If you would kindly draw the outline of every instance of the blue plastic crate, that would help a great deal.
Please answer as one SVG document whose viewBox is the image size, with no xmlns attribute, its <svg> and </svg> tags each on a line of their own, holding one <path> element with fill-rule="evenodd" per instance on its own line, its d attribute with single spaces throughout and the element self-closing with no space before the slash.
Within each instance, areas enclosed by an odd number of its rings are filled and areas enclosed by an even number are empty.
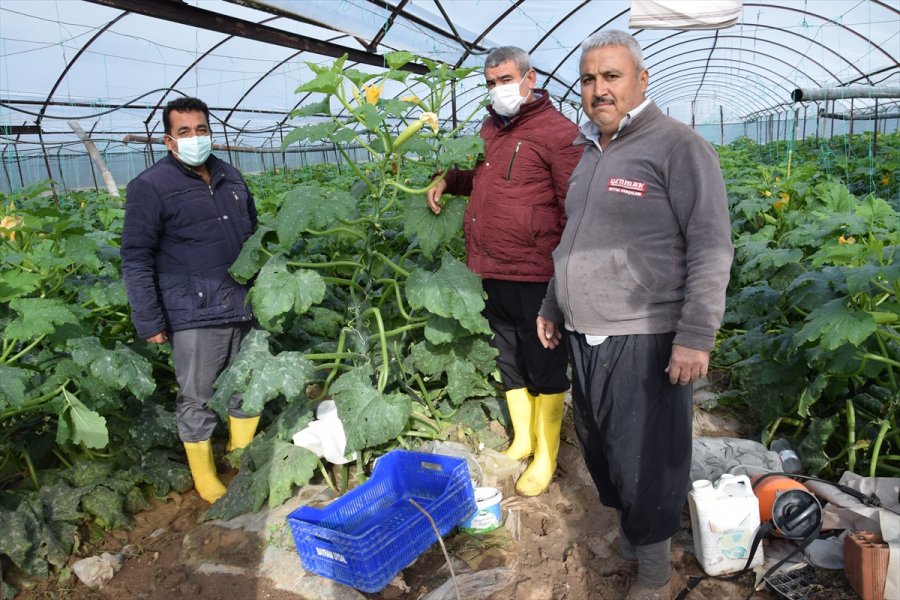
<svg viewBox="0 0 900 600">
<path fill-rule="evenodd" d="M 398 450 L 394 450 L 378 459 L 369 480 L 323 508 L 300 507 L 287 516 L 300 559 L 307 570 L 366 592 L 379 592 L 401 571 L 437 541 L 437 535 L 425 516 L 409 500 L 414 499 L 434 520 L 442 536 L 477 509 L 466 462 L 463 458 Z"/>
</svg>

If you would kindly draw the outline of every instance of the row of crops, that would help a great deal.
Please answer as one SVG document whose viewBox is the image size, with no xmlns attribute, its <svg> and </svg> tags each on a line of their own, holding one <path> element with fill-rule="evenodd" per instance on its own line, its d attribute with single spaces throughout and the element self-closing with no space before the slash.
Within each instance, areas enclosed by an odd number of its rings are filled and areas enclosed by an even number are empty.
<svg viewBox="0 0 900 600">
<path fill-rule="evenodd" d="M 480 150 L 478 138 L 457 138 L 429 116 L 450 94 L 452 80 L 466 74 L 432 64 L 430 74 L 417 76 L 396 69 L 412 57 L 402 53 L 388 58 L 389 71 L 377 77 L 335 65 L 314 67 L 317 77 L 299 89 L 332 97 L 345 109 L 344 115 L 294 132 L 289 139 L 364 144 L 372 161 L 248 176 L 260 214 L 260 226 L 231 269 L 236 280 L 254 282 L 250 300 L 259 322 L 234 362 L 218 381 L 213 406 L 221 414 L 231 393 L 243 393 L 245 411 L 263 415 L 261 432 L 249 447 L 228 457 L 241 469 L 226 493 L 205 518 L 225 518 L 284 502 L 297 487 L 321 478 L 340 492 L 382 452 L 436 438 L 497 446 L 504 442 L 488 427 L 491 420 L 503 419 L 479 280 L 464 265 L 461 228 L 464 200 L 450 199 L 439 217 L 429 211 L 422 195 L 433 173 L 450 164 L 473 164 Z M 731 203 L 736 254 L 727 312 L 714 362 L 730 384 L 723 400 L 739 407 L 758 427 L 763 440 L 782 434 L 797 440 L 808 471 L 832 477 L 845 469 L 891 476 L 900 472 L 900 433 L 895 426 L 900 392 L 900 217 L 896 208 L 900 191 L 900 135 L 879 135 L 877 161 L 868 136 L 763 147 L 742 140 L 720 150 Z M 148 498 L 192 487 L 174 422 L 175 383 L 167 348 L 135 340 L 119 270 L 118 247 L 123 215 L 122 202 L 95 191 L 59 197 L 59 210 L 43 186 L 2 198 L 0 305 L 0 518 L 5 526 L 0 549 L 22 573 L 41 577 L 64 567 L 71 553 L 111 528 L 128 528 L 129 515 L 149 507 Z M 290 441 L 313 417 L 317 401 L 333 397 L 346 430 L 348 448 L 360 454 L 355 466 L 334 470 Z M 415 80 L 428 86 L 430 97 L 381 98 L 384 83 Z M 331 103 L 324 101 L 300 111 L 328 112 Z M 399 132 L 388 124 L 392 117 L 404 120 Z"/>
</svg>

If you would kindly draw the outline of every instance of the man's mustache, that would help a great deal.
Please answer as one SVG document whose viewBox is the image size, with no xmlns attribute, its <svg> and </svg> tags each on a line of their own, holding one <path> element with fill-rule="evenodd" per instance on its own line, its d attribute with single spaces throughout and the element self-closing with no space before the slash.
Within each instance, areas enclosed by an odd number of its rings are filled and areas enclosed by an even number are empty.
<svg viewBox="0 0 900 600">
<path fill-rule="evenodd" d="M 595 98 L 591 101 L 591 107 L 596 107 L 602 104 L 610 104 L 614 103 L 613 98 L 609 97 L 602 96 Z"/>
</svg>

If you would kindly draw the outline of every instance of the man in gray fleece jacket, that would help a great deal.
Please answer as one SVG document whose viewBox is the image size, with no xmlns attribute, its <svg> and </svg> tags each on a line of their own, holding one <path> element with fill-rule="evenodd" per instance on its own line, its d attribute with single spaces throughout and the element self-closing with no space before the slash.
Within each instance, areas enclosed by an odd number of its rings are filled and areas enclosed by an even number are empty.
<svg viewBox="0 0 900 600">
<path fill-rule="evenodd" d="M 567 224 L 553 256 L 555 273 L 537 319 L 538 334 L 545 347 L 554 347 L 561 339 L 563 324 L 572 363 L 572 392 L 576 430 L 589 469 L 603 503 L 620 511 L 620 552 L 625 559 L 638 561 L 638 577 L 629 590 L 628 599 L 671 598 L 679 592 L 671 575 L 670 538 L 680 527 L 680 516 L 690 483 L 692 382 L 706 375 L 709 357 L 724 310 L 725 294 L 733 252 L 725 188 L 715 150 L 689 127 L 666 116 L 645 95 L 649 79 L 640 48 L 633 37 L 622 31 L 603 31 L 582 43 L 580 78 L 583 108 L 589 119 L 576 142 L 586 146 L 572 177 L 566 201 Z"/>
</svg>

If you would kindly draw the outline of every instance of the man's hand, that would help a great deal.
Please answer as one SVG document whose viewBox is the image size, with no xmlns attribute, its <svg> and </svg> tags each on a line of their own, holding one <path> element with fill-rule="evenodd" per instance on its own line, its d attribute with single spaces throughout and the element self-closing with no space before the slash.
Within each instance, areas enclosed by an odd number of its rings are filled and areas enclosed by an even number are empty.
<svg viewBox="0 0 900 600">
<path fill-rule="evenodd" d="M 537 330 L 537 334 L 542 345 L 546 349 L 553 349 L 557 347 L 561 340 L 561 332 L 555 323 L 538 315 L 536 322 Z"/>
<path fill-rule="evenodd" d="M 155 344 L 161 344 L 165 343 L 169 340 L 165 331 L 160 332 L 145 339 L 147 342 Z"/>
<path fill-rule="evenodd" d="M 441 197 L 447 187 L 446 182 L 442 179 L 436 183 L 435 186 L 428 190 L 426 194 L 428 204 L 431 210 L 436 214 L 440 214 L 441 210 Z"/>
<path fill-rule="evenodd" d="M 686 385 L 706 376 L 709 362 L 709 352 L 697 350 L 673 344 L 669 363 L 665 371 L 669 376 L 670 383 L 674 385 Z"/>
</svg>

